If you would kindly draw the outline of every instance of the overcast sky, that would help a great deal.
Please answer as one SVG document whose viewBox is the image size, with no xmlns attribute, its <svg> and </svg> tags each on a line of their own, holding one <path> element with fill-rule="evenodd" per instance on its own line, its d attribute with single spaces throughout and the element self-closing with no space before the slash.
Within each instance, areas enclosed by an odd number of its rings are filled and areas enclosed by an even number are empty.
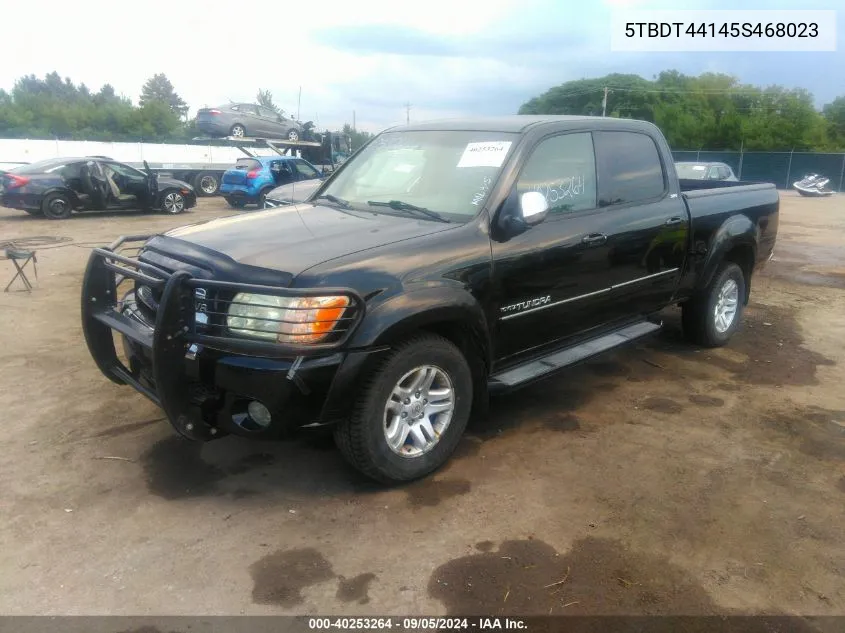
<svg viewBox="0 0 845 633">
<path fill-rule="evenodd" d="M 705 71 L 729 72 L 750 83 L 805 87 L 815 94 L 820 105 L 845 92 L 845 9 L 840 0 L 742 0 L 740 8 L 841 9 L 837 25 L 839 49 L 836 53 L 610 53 L 610 17 L 613 7 L 739 9 L 736 2 L 693 0 L 682 2 L 529 0 L 427 0 L 418 3 L 399 0 L 277 0 L 236 3 L 183 0 L 148 0 L 131 4 L 85 0 L 69 2 L 14 4 L 21 18 L 0 34 L 0 87 L 10 89 L 19 76 L 30 73 L 41 76 L 54 70 L 95 90 L 107 82 L 135 101 L 145 80 L 158 71 L 165 73 L 192 109 L 240 100 L 252 101 L 259 88 L 271 90 L 278 105 L 296 114 L 298 89 L 302 88 L 300 119 L 316 121 L 321 128 L 350 124 L 355 110 L 358 128 L 374 132 L 405 119 L 405 102 L 411 103 L 410 120 L 477 114 L 514 113 L 523 102 L 566 80 L 594 77 L 611 72 L 633 72 L 650 79 L 660 70 L 674 68 L 693 75 Z"/>
</svg>

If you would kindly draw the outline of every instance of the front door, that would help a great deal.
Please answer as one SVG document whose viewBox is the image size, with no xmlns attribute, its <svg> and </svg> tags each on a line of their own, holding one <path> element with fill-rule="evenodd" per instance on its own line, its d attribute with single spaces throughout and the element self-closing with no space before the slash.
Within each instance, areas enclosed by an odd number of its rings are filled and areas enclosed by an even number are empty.
<svg viewBox="0 0 845 633">
<path fill-rule="evenodd" d="M 496 360 L 505 363 L 518 360 L 518 356 L 537 354 L 544 347 L 558 344 L 563 340 L 600 323 L 601 315 L 596 310 L 597 300 L 607 283 L 610 262 L 607 241 L 601 237 L 603 212 L 598 208 L 594 150 L 590 132 L 577 132 L 551 136 L 539 142 L 520 171 L 512 198 L 528 191 L 539 191 L 546 197 L 550 210 L 546 220 L 515 237 L 491 242 L 497 291 L 496 338 Z"/>
<path fill-rule="evenodd" d="M 110 198 L 111 206 L 122 208 L 129 208 L 146 207 L 149 193 L 149 184 L 147 175 L 129 166 L 114 162 L 102 162 L 104 170 L 111 178 L 110 188 L 112 192 Z M 114 185 L 118 186 L 115 192 Z"/>
</svg>

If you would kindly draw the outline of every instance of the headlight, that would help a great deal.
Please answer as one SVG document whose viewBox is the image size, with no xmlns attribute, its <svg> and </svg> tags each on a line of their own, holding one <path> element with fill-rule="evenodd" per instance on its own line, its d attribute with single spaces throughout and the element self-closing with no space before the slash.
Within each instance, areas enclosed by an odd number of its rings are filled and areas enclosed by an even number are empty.
<svg viewBox="0 0 845 633">
<path fill-rule="evenodd" d="M 299 298 L 243 293 L 237 293 L 229 307 L 227 318 L 227 324 L 230 331 L 241 335 L 286 343 L 315 343 L 325 338 L 334 328 L 351 301 L 345 296 L 303 297 Z"/>
</svg>

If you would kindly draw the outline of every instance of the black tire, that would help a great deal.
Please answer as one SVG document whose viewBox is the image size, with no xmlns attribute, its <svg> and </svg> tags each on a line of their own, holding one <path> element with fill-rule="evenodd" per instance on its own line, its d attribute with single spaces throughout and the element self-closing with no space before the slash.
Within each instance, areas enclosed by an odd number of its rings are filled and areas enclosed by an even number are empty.
<svg viewBox="0 0 845 633">
<path fill-rule="evenodd" d="M 261 190 L 256 203 L 258 208 L 263 210 L 267 194 L 272 190 L 271 186 Z"/>
<path fill-rule="evenodd" d="M 242 199 L 238 198 L 228 198 L 227 196 L 226 201 L 230 207 L 237 209 L 241 209 L 245 207 L 246 201 Z"/>
<path fill-rule="evenodd" d="M 49 219 L 54 220 L 60 220 L 69 218 L 73 209 L 72 205 L 67 195 L 60 193 L 53 193 L 46 196 L 42 203 L 41 210 L 44 215 Z"/>
<path fill-rule="evenodd" d="M 294 129 L 289 129 L 286 136 L 288 141 L 294 142 L 298 142 L 300 139 L 300 134 L 298 130 Z"/>
<path fill-rule="evenodd" d="M 740 266 L 731 262 L 725 262 L 720 266 L 709 285 L 682 305 L 682 320 L 685 337 L 692 342 L 705 347 L 720 347 L 727 343 L 739 327 L 744 307 L 746 292 L 746 281 Z M 722 291 L 731 288 L 731 281 L 736 286 L 736 309 L 727 328 L 723 330 L 717 326 L 716 309 Z"/>
<path fill-rule="evenodd" d="M 179 191 L 171 190 L 163 193 L 160 199 L 159 209 L 166 214 L 173 215 L 180 214 L 185 210 L 187 203 L 186 199 Z"/>
<path fill-rule="evenodd" d="M 466 427 L 470 415 L 473 397 L 473 382 L 469 364 L 459 349 L 445 338 L 434 335 L 421 335 L 398 345 L 374 372 L 362 380 L 360 394 L 353 406 L 350 418 L 338 424 L 335 430 L 335 441 L 341 453 L 352 466 L 370 478 L 388 484 L 411 481 L 426 476 L 446 463 L 456 447 Z M 385 436 L 385 408 L 394 388 L 407 373 L 421 366 L 432 366 L 440 369 L 449 379 L 452 385 L 454 407 L 450 422 L 431 450 L 415 456 L 404 456 L 392 451 Z"/>
<path fill-rule="evenodd" d="M 241 124 L 234 124 L 230 130 L 230 136 L 235 137 L 243 137 L 247 136 L 247 132 L 245 126 Z"/>
<path fill-rule="evenodd" d="M 214 196 L 219 190 L 219 178 L 214 172 L 200 172 L 194 179 L 194 187 L 198 195 L 203 196 Z"/>
</svg>

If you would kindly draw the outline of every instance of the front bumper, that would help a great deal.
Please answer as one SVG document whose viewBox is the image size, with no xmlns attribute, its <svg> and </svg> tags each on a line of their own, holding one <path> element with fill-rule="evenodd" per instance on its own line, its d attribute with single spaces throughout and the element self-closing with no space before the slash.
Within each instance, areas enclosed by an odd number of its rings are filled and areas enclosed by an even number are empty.
<svg viewBox="0 0 845 633">
<path fill-rule="evenodd" d="M 83 329 L 88 349 L 102 373 L 115 383 L 129 385 L 161 407 L 178 433 L 195 440 L 207 440 L 230 433 L 255 437 L 280 437 L 304 427 L 320 427 L 342 418 L 348 408 L 348 400 L 359 375 L 385 350 L 347 350 L 343 346 L 363 316 L 364 302 L 353 292 L 346 289 L 303 290 L 197 278 L 187 271 L 170 272 L 115 252 L 127 242 L 145 240 L 146 236 L 122 238 L 109 247 L 92 250 L 83 282 L 82 303 Z M 198 317 L 205 309 L 205 303 L 198 313 L 196 295 L 197 288 L 282 295 L 347 294 L 354 307 L 348 325 L 333 342 L 313 345 L 284 345 L 248 339 L 210 329 L 207 315 Z M 134 290 L 118 300 L 118 288 L 124 279 L 162 290 L 153 321 L 139 309 Z M 255 425 L 246 412 L 251 401 L 259 401 L 271 413 L 270 425 Z M 125 363 L 118 358 L 113 332 L 122 335 Z"/>
</svg>

